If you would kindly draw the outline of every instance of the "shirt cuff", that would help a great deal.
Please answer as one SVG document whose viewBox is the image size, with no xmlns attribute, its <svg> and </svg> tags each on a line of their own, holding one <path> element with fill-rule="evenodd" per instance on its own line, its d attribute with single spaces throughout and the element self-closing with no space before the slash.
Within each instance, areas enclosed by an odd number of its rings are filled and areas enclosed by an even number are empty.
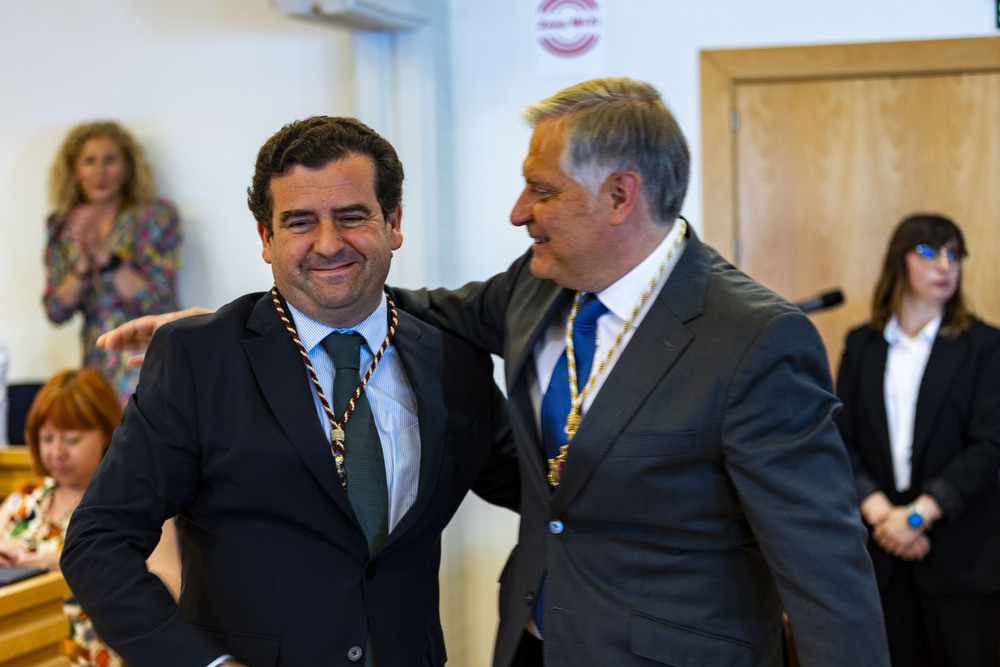
<svg viewBox="0 0 1000 667">
<path fill-rule="evenodd" d="M 228 654 L 219 657 L 208 665 L 205 667 L 218 667 L 223 664 L 229 661 L 235 661 L 234 657 Z"/>
</svg>

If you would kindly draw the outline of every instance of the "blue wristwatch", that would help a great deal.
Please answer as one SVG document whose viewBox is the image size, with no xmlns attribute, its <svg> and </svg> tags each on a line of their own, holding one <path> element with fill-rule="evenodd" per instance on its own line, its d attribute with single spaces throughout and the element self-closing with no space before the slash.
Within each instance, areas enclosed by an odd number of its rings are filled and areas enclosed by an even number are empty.
<svg viewBox="0 0 1000 667">
<path fill-rule="evenodd" d="M 909 512 L 907 516 L 907 521 L 910 528 L 915 531 L 919 530 L 925 526 L 925 520 L 922 506 L 917 503 L 913 503 L 908 508 Z"/>
</svg>

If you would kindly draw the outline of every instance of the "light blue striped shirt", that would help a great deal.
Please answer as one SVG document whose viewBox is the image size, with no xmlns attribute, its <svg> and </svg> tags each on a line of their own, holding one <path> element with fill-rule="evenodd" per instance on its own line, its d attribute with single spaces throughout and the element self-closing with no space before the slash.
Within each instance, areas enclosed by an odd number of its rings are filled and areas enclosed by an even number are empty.
<svg viewBox="0 0 1000 667">
<path fill-rule="evenodd" d="M 394 346 L 390 344 L 365 388 L 380 439 L 385 462 L 389 501 L 389 531 L 391 532 L 413 504 L 417 496 L 421 450 L 416 398 Z M 312 320 L 289 304 L 289 309 L 300 339 L 308 355 L 332 410 L 333 382 L 335 371 L 332 361 L 321 344 L 322 340 L 333 331 L 342 331 Z M 376 310 L 352 329 L 361 335 L 367 344 L 361 346 L 358 383 L 365 374 L 388 332 L 388 307 L 384 296 Z M 317 414 L 329 443 L 331 425 L 314 386 L 310 379 L 310 385 Z M 350 469 L 350 442 L 345 442 L 345 457 L 348 474 Z M 338 419 L 343 415 L 334 413 Z"/>
</svg>

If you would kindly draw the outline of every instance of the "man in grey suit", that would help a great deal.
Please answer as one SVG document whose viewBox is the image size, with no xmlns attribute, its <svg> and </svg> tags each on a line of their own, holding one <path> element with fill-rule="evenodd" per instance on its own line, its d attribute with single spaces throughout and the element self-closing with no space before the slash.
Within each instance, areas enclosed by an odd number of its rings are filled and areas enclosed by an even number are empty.
<svg viewBox="0 0 1000 667">
<path fill-rule="evenodd" d="M 501 577 L 500 622 L 493 665 L 610 665 L 781 665 L 783 609 L 787 612 L 802 665 L 888 665 L 880 606 L 846 454 L 832 418 L 838 409 L 821 340 L 802 312 L 730 265 L 700 240 L 679 214 L 688 182 L 689 156 L 684 137 L 654 88 L 625 78 L 580 83 L 528 108 L 525 116 L 535 128 L 523 169 L 526 185 L 511 213 L 512 224 L 526 229 L 534 245 L 503 274 L 458 290 L 399 294 L 400 306 L 503 358 L 522 481 L 520 540 Z"/>
</svg>

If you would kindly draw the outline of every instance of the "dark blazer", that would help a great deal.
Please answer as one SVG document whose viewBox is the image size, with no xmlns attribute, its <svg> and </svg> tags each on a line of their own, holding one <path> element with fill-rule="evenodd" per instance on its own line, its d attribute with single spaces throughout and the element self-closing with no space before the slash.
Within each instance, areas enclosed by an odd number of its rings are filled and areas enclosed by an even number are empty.
<svg viewBox="0 0 1000 667">
<path fill-rule="evenodd" d="M 781 665 L 781 609 L 787 610 L 804 665 L 887 665 L 880 605 L 851 481 L 850 466 L 832 418 L 837 408 L 823 348 L 815 329 L 800 311 L 729 265 L 692 233 L 677 265 L 586 414 L 570 447 L 561 485 L 553 492 L 547 483 L 538 430 L 529 397 L 533 348 L 573 293 L 529 273 L 530 252 L 494 279 L 453 292 L 414 293 L 400 303 L 505 359 L 510 407 L 522 478 L 520 540 L 502 576 L 501 615 L 494 665 L 509 666 L 545 574 L 547 607 L 544 648 L 547 665 Z"/>
<path fill-rule="evenodd" d="M 882 490 L 894 505 L 907 505 L 924 491 L 934 497 L 946 515 L 930 529 L 931 550 L 923 560 L 912 564 L 916 585 L 926 593 L 1000 593 L 1000 354 L 1000 331 L 975 320 L 970 328 L 955 338 L 936 337 L 918 393 L 912 457 L 911 489 L 901 493 L 895 487 L 883 386 L 888 347 L 882 333 L 866 325 L 849 332 L 838 375 L 837 390 L 845 406 L 837 421 L 852 460 L 859 500 Z M 880 585 L 887 584 L 894 567 L 901 563 L 870 539 L 869 548 Z"/>
<path fill-rule="evenodd" d="M 357 665 L 348 656 L 352 647 L 364 647 L 369 624 L 380 667 L 441 666 L 446 660 L 439 614 L 438 570 L 441 532 L 471 486 L 488 500 L 514 506 L 517 502 L 516 470 L 503 399 L 493 381 L 489 356 L 401 312 L 394 342 L 417 399 L 422 452 L 417 500 L 373 557 L 339 479 L 310 392 L 310 383 L 298 350 L 277 316 L 269 294 L 243 296 L 212 315 L 181 320 L 160 329 L 150 346 L 138 387 L 110 449 L 72 519 L 61 563 L 66 579 L 104 638 L 133 666 L 204 666 L 225 652 L 249 666 Z M 183 587 L 179 608 L 143 563 L 157 541 L 161 522 L 176 514 L 182 547 Z"/>
</svg>

